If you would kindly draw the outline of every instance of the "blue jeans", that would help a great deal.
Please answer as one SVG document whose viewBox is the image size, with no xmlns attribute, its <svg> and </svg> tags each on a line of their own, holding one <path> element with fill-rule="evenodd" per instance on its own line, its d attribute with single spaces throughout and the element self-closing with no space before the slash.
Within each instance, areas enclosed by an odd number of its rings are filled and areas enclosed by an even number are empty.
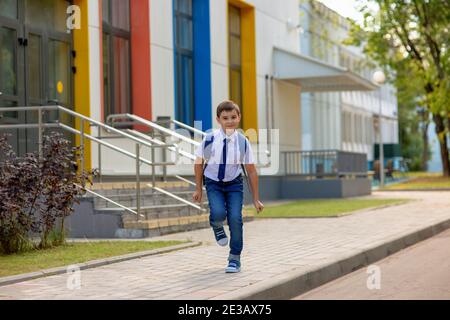
<svg viewBox="0 0 450 320">
<path fill-rule="evenodd" d="M 209 218 L 211 227 L 215 229 L 223 227 L 223 223 L 227 218 L 230 232 L 230 254 L 228 260 L 235 260 L 240 261 L 240 257 L 243 247 L 243 220 L 242 216 L 243 198 L 243 179 L 241 175 L 231 181 L 227 182 L 221 182 L 210 179 L 205 176 L 205 183 L 210 210 L 210 218 Z"/>
</svg>

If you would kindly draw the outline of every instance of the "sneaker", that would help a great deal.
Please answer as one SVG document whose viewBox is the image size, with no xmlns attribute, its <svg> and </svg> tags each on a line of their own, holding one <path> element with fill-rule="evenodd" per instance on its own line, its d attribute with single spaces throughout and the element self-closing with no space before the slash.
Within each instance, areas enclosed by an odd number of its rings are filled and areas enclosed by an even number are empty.
<svg viewBox="0 0 450 320">
<path fill-rule="evenodd" d="M 218 229 L 213 229 L 214 233 L 217 243 L 221 246 L 225 246 L 228 244 L 228 240 L 227 236 L 223 227 Z"/>
<path fill-rule="evenodd" d="M 230 260 L 227 267 L 226 266 L 225 272 L 228 273 L 236 273 L 240 272 L 240 262 L 235 260 Z"/>
</svg>

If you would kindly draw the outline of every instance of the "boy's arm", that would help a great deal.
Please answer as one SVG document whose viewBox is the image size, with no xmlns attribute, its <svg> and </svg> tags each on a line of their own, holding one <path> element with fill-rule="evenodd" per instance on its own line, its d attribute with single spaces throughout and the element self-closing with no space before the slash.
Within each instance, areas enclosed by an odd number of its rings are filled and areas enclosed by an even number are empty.
<svg viewBox="0 0 450 320">
<path fill-rule="evenodd" d="M 251 191 L 253 199 L 253 203 L 257 211 L 257 213 L 261 212 L 264 208 L 264 206 L 261 202 L 259 198 L 258 177 L 254 159 L 253 158 L 253 154 L 251 144 L 247 141 L 247 148 L 246 153 L 244 157 L 244 164 L 250 181 Z"/>
<path fill-rule="evenodd" d="M 202 190 L 203 184 L 203 166 L 204 160 L 202 157 L 198 157 L 197 155 L 194 165 L 195 180 L 196 186 L 196 190 L 198 191 Z"/>
<path fill-rule="evenodd" d="M 196 202 L 201 203 L 202 199 L 203 189 L 203 158 L 197 156 L 195 161 L 194 164 L 195 180 L 196 186 L 196 190 L 193 195 L 192 198 L 194 202 Z"/>
<path fill-rule="evenodd" d="M 259 196 L 258 181 L 258 177 L 256 169 L 255 164 L 245 164 L 246 172 L 247 170 L 248 178 L 250 179 L 250 183 L 252 190 L 251 190 L 253 198 L 253 201 L 259 201 Z"/>
<path fill-rule="evenodd" d="M 257 211 L 257 213 L 261 212 L 264 208 L 264 206 L 259 199 L 258 181 L 258 177 L 255 165 L 253 164 L 247 164 L 245 165 L 248 176 L 252 190 L 251 190 L 253 198 L 253 203 Z"/>
</svg>

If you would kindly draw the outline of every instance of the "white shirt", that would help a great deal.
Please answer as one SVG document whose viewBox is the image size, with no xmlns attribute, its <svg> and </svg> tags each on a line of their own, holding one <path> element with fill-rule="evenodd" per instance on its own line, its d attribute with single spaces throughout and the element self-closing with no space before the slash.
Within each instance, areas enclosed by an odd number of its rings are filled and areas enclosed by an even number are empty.
<svg viewBox="0 0 450 320">
<path fill-rule="evenodd" d="M 219 171 L 219 167 L 222 162 L 223 139 L 227 137 L 227 154 L 225 170 L 224 182 L 231 181 L 240 175 L 242 171 L 239 159 L 240 159 L 240 154 L 238 136 L 238 131 L 234 130 L 233 134 L 227 136 L 221 127 L 220 129 L 213 130 L 214 139 L 211 148 L 211 155 L 204 173 L 205 176 L 215 181 L 219 181 L 218 175 Z M 249 142 L 247 138 L 245 138 L 247 143 L 246 153 L 243 160 L 243 164 L 253 164 L 254 162 L 251 144 Z M 204 147 L 206 138 L 205 136 L 200 146 L 196 149 L 195 156 L 204 158 Z"/>
</svg>

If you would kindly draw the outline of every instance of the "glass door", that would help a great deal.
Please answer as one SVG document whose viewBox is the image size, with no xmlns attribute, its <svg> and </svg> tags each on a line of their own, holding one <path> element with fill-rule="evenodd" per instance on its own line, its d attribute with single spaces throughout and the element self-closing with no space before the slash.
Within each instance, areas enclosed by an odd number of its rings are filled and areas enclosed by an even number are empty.
<svg viewBox="0 0 450 320">
<path fill-rule="evenodd" d="M 0 107 L 52 105 L 59 105 L 70 108 L 73 100 L 72 93 L 72 36 L 66 32 L 66 9 L 70 2 L 63 0 L 0 0 Z M 37 129 L 15 129 L 8 132 L 12 134 L 10 141 L 16 151 L 20 154 L 37 150 Z M 0 119 L 1 123 L 37 123 L 37 112 L 3 112 Z M 44 120 L 58 120 L 58 113 L 55 111 L 44 113 Z M 72 119 L 59 119 L 61 121 L 69 125 L 73 123 Z M 71 134 L 66 137 L 72 139 Z"/>
<path fill-rule="evenodd" d="M 25 105 L 24 68 L 23 29 L 19 22 L 19 9 L 17 0 L 0 0 L 0 107 L 12 107 Z M 0 134 L 6 133 L 11 135 L 7 139 L 17 153 L 21 154 L 26 151 L 26 132 L 22 129 L 13 129 L 9 130 L 1 130 Z M 25 123 L 25 112 L 0 112 L 0 124 L 14 124 Z"/>
</svg>

